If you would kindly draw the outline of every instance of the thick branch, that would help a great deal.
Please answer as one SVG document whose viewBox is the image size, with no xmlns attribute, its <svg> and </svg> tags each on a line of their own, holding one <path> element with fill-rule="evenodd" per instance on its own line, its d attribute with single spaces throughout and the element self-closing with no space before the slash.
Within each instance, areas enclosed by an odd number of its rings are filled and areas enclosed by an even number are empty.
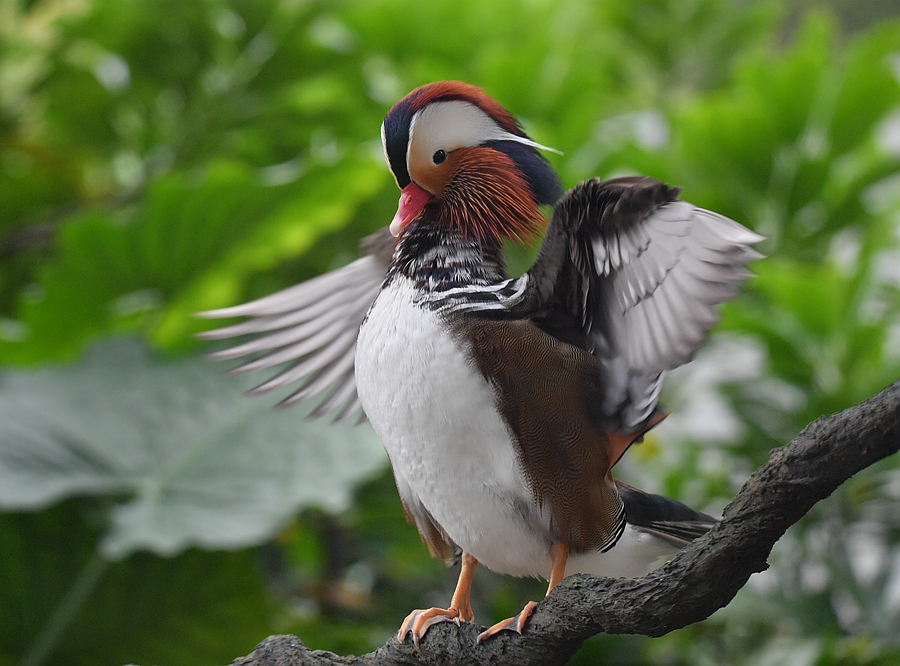
<svg viewBox="0 0 900 666">
<path fill-rule="evenodd" d="M 639 579 L 613 579 L 574 575 L 564 580 L 536 610 L 522 636 L 506 633 L 477 646 L 474 639 L 482 628 L 470 623 L 437 625 L 429 631 L 417 652 L 410 642 L 399 644 L 394 638 L 377 651 L 358 657 L 344 657 L 321 651 L 310 651 L 294 636 L 274 636 L 261 643 L 252 654 L 233 663 L 242 666 L 275 666 L 351 664 L 363 666 L 387 664 L 563 664 L 575 653 L 585 639 L 597 633 L 661 635 L 709 617 L 716 610 L 727 605 L 752 574 L 765 570 L 772 547 L 787 529 L 855 473 L 898 451 L 900 444 L 900 380 L 867 401 L 835 415 L 824 416 L 808 426 L 787 446 L 773 450 L 767 463 L 760 467 L 726 508 L 722 522 L 702 538 L 692 543 L 663 567 Z"/>
</svg>

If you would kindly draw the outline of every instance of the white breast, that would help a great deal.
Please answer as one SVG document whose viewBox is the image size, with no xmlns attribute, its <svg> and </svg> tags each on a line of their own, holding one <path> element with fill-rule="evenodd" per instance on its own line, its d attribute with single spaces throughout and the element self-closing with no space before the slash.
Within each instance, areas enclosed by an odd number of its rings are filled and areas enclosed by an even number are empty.
<svg viewBox="0 0 900 666">
<path fill-rule="evenodd" d="M 548 557 L 549 542 L 530 529 L 520 510 L 532 503 L 507 430 L 494 406 L 494 398 L 484 379 L 476 373 L 437 315 L 413 303 L 414 289 L 408 281 L 400 277 L 380 294 L 359 334 L 356 364 L 357 386 L 364 409 L 388 452 L 401 495 L 407 503 L 421 502 L 454 542 L 493 570 L 521 575 L 537 573 Z"/>
<path fill-rule="evenodd" d="M 492 570 L 507 574 L 549 576 L 550 566 L 547 520 L 534 505 L 508 431 L 496 409 L 494 396 L 481 375 L 474 369 L 441 320 L 432 312 L 414 304 L 414 288 L 406 278 L 396 278 L 378 297 L 359 333 L 356 358 L 357 391 L 366 413 L 389 455 L 402 499 L 408 504 L 421 503 L 456 544 Z M 568 572 L 581 571 L 603 575 L 639 575 L 649 569 L 641 563 L 638 570 L 630 552 L 623 563 L 614 554 L 635 536 L 630 533 L 609 553 L 574 558 Z M 628 571 L 612 571 L 602 565 L 605 560 L 614 570 L 624 566 Z"/>
</svg>

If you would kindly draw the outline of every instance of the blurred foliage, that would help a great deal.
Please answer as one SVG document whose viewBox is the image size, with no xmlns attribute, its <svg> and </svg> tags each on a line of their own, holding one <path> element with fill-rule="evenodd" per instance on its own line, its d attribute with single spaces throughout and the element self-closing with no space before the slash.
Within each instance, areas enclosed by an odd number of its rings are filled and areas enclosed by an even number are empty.
<svg viewBox="0 0 900 666">
<path fill-rule="evenodd" d="M 900 375 L 900 25 L 896 3 L 882 0 L 780 3 L 773 0 L 567 0 L 416 2 L 401 0 L 197 0 L 0 0 L 0 362 L 9 368 L 6 385 L 35 365 L 50 378 L 97 341 L 124 334 L 140 336 L 162 356 L 196 354 L 203 348 L 189 337 L 205 325 L 190 313 L 258 297 L 346 262 L 355 255 L 357 240 L 390 220 L 398 193 L 381 157 L 378 128 L 389 105 L 421 82 L 453 77 L 481 85 L 516 114 L 536 140 L 565 152 L 551 158 L 567 186 L 590 176 L 640 172 L 683 186 L 685 198 L 740 220 L 768 237 L 746 295 L 724 308 L 722 325 L 696 361 L 669 377 L 665 401 L 674 414 L 619 466 L 624 479 L 718 512 L 772 447 L 785 443 L 812 419 L 867 397 Z M 358 488 L 349 511 L 308 508 L 253 549 L 231 552 L 185 551 L 169 560 L 141 552 L 114 562 L 96 554 L 118 504 L 140 491 L 126 485 L 31 513 L 0 513 L 0 664 L 226 663 L 272 632 L 295 632 L 312 647 L 359 653 L 383 643 L 411 608 L 447 604 L 456 576 L 433 560 L 405 521 L 388 469 Z M 859 475 L 818 506 L 777 545 L 769 572 L 755 576 L 732 604 L 705 622 L 659 639 L 601 636 L 588 641 L 573 663 L 790 665 L 886 665 L 900 662 L 900 467 L 890 459 Z M 482 624 L 514 613 L 544 586 L 478 570 L 472 606 Z M 112 440 L 94 442 L 99 450 L 116 451 Z M 510 248 L 520 267 L 529 253 Z"/>
<path fill-rule="evenodd" d="M 92 501 L 70 501 L 36 514 L 0 514 L 0 577 L 3 581 L 3 602 L 0 606 L 0 651 L 3 664 L 13 664 L 35 646 L 34 640 L 71 589 L 73 581 L 87 582 L 85 578 L 95 577 L 89 603 L 84 605 L 47 662 L 56 664 L 193 663 L 200 664 L 229 663 L 267 632 L 273 603 L 265 592 L 260 569 L 252 551 L 226 552 L 189 551 L 172 560 L 140 553 L 124 561 L 107 564 L 95 556 L 95 543 L 100 535 L 94 520 L 103 509 Z"/>
<path fill-rule="evenodd" d="M 135 340 L 112 339 L 89 350 L 84 360 L 73 366 L 3 373 L 0 384 L 0 508 L 34 511 L 75 495 L 109 496 L 108 529 L 97 549 L 108 560 L 118 560 L 142 549 L 169 557 L 194 544 L 208 549 L 234 549 L 268 540 L 300 507 L 315 506 L 335 512 L 347 509 L 354 486 L 384 467 L 386 456 L 371 429 L 356 429 L 349 423 L 334 424 L 308 418 L 310 406 L 274 413 L 266 400 L 247 400 L 243 393 L 252 386 L 245 378 L 224 377 L 202 359 L 157 359 Z"/>
</svg>

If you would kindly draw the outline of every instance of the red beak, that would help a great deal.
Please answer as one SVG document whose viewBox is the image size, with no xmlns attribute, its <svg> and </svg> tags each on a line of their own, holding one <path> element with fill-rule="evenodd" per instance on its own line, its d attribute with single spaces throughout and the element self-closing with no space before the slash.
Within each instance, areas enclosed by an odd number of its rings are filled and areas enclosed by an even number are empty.
<svg viewBox="0 0 900 666">
<path fill-rule="evenodd" d="M 410 222 L 414 220 L 419 214 L 427 203 L 431 200 L 432 195 L 413 182 L 410 182 L 406 187 L 402 189 L 397 211 L 390 225 L 390 232 L 394 237 L 398 237 Z"/>
</svg>

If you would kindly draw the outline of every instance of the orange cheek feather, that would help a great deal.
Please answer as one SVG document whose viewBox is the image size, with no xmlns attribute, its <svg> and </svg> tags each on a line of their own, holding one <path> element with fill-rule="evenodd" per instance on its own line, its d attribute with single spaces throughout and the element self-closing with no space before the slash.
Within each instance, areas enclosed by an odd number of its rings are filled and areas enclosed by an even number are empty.
<svg viewBox="0 0 900 666">
<path fill-rule="evenodd" d="M 524 240 L 535 234 L 543 220 L 531 189 L 521 172 L 507 155 L 489 148 L 476 147 L 455 150 L 442 165 L 447 167 L 450 176 L 443 185 L 438 200 L 440 222 L 450 228 L 483 240 L 500 241 L 505 238 Z"/>
</svg>

